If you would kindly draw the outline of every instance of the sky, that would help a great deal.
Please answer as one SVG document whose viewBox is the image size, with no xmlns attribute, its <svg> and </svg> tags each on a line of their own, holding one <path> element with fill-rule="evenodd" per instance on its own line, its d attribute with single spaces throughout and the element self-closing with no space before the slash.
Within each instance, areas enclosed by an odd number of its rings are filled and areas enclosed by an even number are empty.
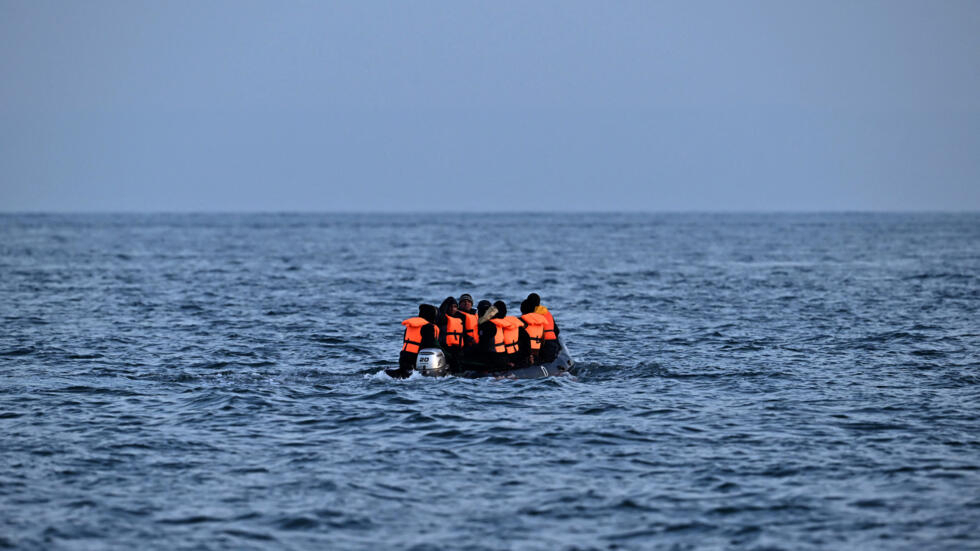
<svg viewBox="0 0 980 551">
<path fill-rule="evenodd" d="M 980 1 L 574 1 L 140 1 L 0 0 L 0 212 L 230 211 L 431 212 L 518 211 L 980 211 Z"/>
</svg>

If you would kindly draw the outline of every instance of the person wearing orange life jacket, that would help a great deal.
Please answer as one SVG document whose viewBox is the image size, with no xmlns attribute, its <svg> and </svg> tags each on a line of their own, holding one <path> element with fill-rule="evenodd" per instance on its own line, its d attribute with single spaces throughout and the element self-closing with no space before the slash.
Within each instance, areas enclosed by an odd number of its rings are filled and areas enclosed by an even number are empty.
<svg viewBox="0 0 980 551">
<path fill-rule="evenodd" d="M 528 341 L 528 361 L 529 365 L 533 365 L 541 356 L 541 346 L 542 348 L 544 330 L 547 323 L 547 319 L 543 314 L 534 313 L 534 307 L 526 300 L 521 303 L 521 320 L 524 324 L 524 330 L 526 333 Z"/>
<path fill-rule="evenodd" d="M 439 328 L 439 343 L 445 354 L 451 371 L 457 371 L 461 357 L 464 343 L 464 325 L 463 318 L 458 315 L 456 299 L 452 297 L 447 297 L 440 306 L 435 325 Z"/>
<path fill-rule="evenodd" d="M 479 324 L 479 316 L 476 310 L 472 308 L 472 299 L 471 295 L 464 293 L 459 298 L 457 316 L 463 321 L 464 327 L 464 356 L 473 351 L 473 347 L 478 344 L 479 340 L 478 326 Z"/>
<path fill-rule="evenodd" d="M 498 330 L 497 341 L 495 341 L 495 352 L 506 354 L 509 367 L 523 367 L 527 365 L 526 351 L 528 346 L 525 346 L 523 351 L 520 345 L 523 324 L 516 316 L 508 316 L 506 305 L 503 301 L 497 301 L 494 306 L 498 311 L 493 321 Z"/>
<path fill-rule="evenodd" d="M 543 336 L 543 341 L 540 354 L 538 361 L 542 363 L 550 362 L 556 358 L 560 350 L 560 346 L 558 339 L 560 332 L 559 328 L 552 315 L 548 309 L 540 304 L 540 296 L 536 293 L 530 293 L 526 300 L 529 305 L 534 307 L 533 313 L 540 314 L 546 318 Z"/>
<path fill-rule="evenodd" d="M 391 377 L 400 378 L 408 377 L 414 369 L 419 351 L 424 348 L 437 347 L 439 331 L 434 324 L 437 312 L 435 306 L 428 304 L 420 304 L 418 316 L 406 319 L 402 323 L 405 327 L 403 339 L 403 345 L 399 357 L 399 367 L 395 369 L 387 369 L 386 373 Z"/>
<path fill-rule="evenodd" d="M 497 318 L 498 314 L 496 307 L 489 302 L 484 300 L 478 304 L 478 333 L 479 341 L 470 357 L 474 364 L 478 364 L 480 370 L 493 372 L 506 369 L 509 367 L 503 339 L 503 330 L 498 328 L 494 322 Z"/>
<path fill-rule="evenodd" d="M 467 293 L 460 294 L 458 301 L 458 309 L 462 312 L 473 314 L 477 314 L 477 310 L 473 306 L 473 300 L 471 295 Z"/>
<path fill-rule="evenodd" d="M 443 348 L 454 349 L 459 349 L 463 346 L 464 328 L 463 321 L 458 315 L 456 299 L 453 297 L 447 297 L 442 303 L 439 308 L 435 324 L 440 330 L 439 342 Z"/>
</svg>

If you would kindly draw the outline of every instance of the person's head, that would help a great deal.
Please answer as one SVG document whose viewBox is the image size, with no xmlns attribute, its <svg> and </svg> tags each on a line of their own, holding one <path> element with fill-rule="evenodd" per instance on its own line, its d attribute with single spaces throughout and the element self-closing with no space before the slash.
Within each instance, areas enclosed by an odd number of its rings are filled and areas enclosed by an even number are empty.
<svg viewBox="0 0 980 551">
<path fill-rule="evenodd" d="M 481 300 L 478 305 L 477 310 L 478 315 L 482 317 L 486 312 L 492 306 L 490 302 L 485 300 Z"/>
<path fill-rule="evenodd" d="M 459 309 L 464 311 L 469 312 L 473 305 L 473 301 L 471 295 L 467 293 L 465 293 L 460 296 L 458 301 Z"/>
<path fill-rule="evenodd" d="M 419 307 L 419 312 L 418 317 L 420 317 L 431 323 L 435 321 L 437 314 L 437 310 L 435 306 L 430 304 L 421 304 Z"/>
<path fill-rule="evenodd" d="M 536 293 L 530 293 L 526 300 L 531 306 L 532 310 L 540 305 L 540 296 Z"/>
<path fill-rule="evenodd" d="M 439 313 L 445 315 L 451 315 L 456 313 L 457 307 L 457 303 L 455 297 L 447 297 L 441 304 L 439 309 Z"/>
<path fill-rule="evenodd" d="M 532 313 L 534 310 L 534 306 L 533 306 L 526 300 L 522 301 L 522 302 L 520 306 L 520 310 L 522 314 Z"/>
<path fill-rule="evenodd" d="M 497 310 L 496 318 L 503 318 L 507 315 L 507 311 L 506 304 L 502 301 L 495 301 L 494 306 Z"/>
</svg>

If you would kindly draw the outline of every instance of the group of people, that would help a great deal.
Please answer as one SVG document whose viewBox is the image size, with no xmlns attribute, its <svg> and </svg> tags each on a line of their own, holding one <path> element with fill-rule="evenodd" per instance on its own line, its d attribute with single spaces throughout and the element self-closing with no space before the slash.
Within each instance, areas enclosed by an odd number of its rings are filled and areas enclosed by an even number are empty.
<svg viewBox="0 0 980 551">
<path fill-rule="evenodd" d="M 548 309 L 541 304 L 539 294 L 531 293 L 520 305 L 520 316 L 508 315 L 507 306 L 503 301 L 490 302 L 482 299 L 474 310 L 471 294 L 462 294 L 459 298 L 447 297 L 438 308 L 430 304 L 420 304 L 418 316 L 403 320 L 405 328 L 398 369 L 386 371 L 393 377 L 408 377 L 414 369 L 419 351 L 426 348 L 441 348 L 445 354 L 451 372 L 478 370 L 493 372 L 546 363 L 554 360 L 560 350 L 558 339 L 559 329 Z"/>
</svg>

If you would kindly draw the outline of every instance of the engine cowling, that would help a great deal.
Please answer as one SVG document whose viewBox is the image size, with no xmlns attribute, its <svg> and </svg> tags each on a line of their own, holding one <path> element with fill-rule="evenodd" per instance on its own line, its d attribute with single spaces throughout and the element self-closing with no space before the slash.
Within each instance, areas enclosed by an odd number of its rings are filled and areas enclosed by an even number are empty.
<svg viewBox="0 0 980 551">
<path fill-rule="evenodd" d="M 423 376 L 440 376 L 447 375 L 449 367 L 445 354 L 440 348 L 427 348 L 421 350 L 418 354 L 415 367 Z"/>
</svg>

